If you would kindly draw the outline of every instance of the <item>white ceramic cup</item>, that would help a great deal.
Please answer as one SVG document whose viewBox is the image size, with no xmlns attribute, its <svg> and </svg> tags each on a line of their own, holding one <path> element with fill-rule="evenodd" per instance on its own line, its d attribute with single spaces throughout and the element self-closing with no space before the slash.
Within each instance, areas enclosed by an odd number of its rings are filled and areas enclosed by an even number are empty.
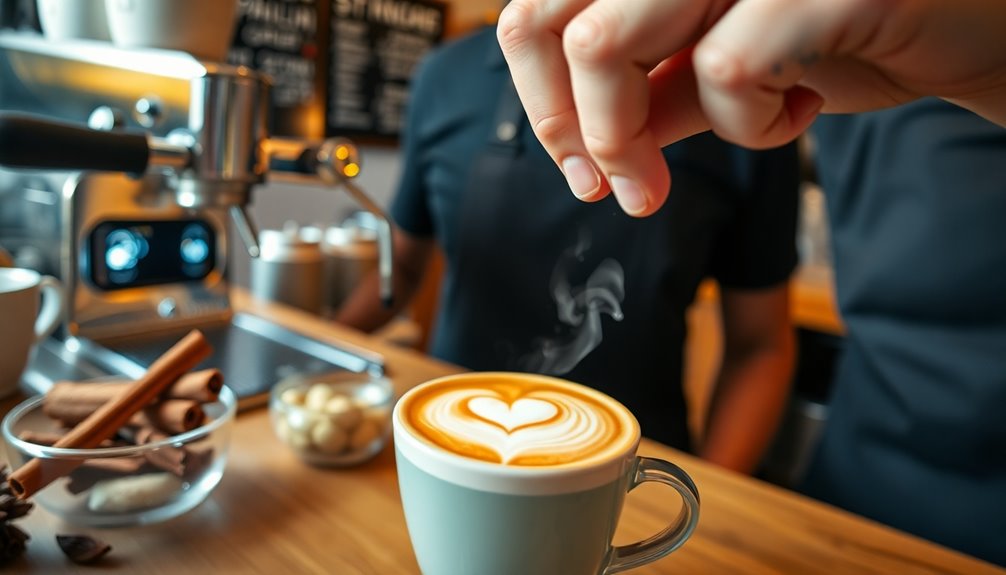
<svg viewBox="0 0 1006 575">
<path fill-rule="evenodd" d="M 56 278 L 41 275 L 33 270 L 17 268 L 0 268 L 0 337 L 0 397 L 5 397 L 17 390 L 19 381 L 34 345 L 51 334 L 59 324 L 62 316 L 63 302 L 62 286 Z"/>
<path fill-rule="evenodd" d="M 200 59 L 220 62 L 225 61 L 234 33 L 238 0 L 104 0 L 112 42 L 118 46 L 129 48 L 152 48 L 184 51 Z"/>
<path fill-rule="evenodd" d="M 38 14 L 43 31 L 46 37 L 53 40 L 86 39 L 105 41 L 110 40 L 108 25 L 105 10 L 104 0 L 38 0 Z"/>
</svg>

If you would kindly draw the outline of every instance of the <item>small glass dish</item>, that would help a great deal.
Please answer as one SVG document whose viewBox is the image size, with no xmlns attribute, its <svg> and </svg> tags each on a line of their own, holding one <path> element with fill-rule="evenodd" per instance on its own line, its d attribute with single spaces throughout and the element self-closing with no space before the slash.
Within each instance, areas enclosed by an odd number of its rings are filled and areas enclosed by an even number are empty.
<svg viewBox="0 0 1006 575">
<path fill-rule="evenodd" d="M 274 431 L 279 439 L 305 461 L 313 465 L 338 467 L 359 464 L 377 455 L 386 444 L 390 435 L 390 420 L 394 397 L 394 387 L 389 379 L 379 375 L 347 372 L 310 380 L 295 377 L 279 382 L 272 390 L 270 400 L 270 414 Z"/>
<path fill-rule="evenodd" d="M 79 466 L 67 475 L 57 479 L 32 497 L 40 506 L 69 523 L 86 526 L 105 527 L 151 524 L 172 518 L 191 510 L 204 500 L 221 480 L 225 467 L 237 402 L 235 394 L 224 385 L 216 402 L 202 404 L 206 423 L 190 431 L 139 445 L 85 449 L 57 448 L 23 440 L 19 437 L 27 432 L 44 434 L 58 432 L 59 424 L 45 415 L 42 408 L 45 397 L 41 395 L 29 398 L 11 410 L 2 421 L 2 434 L 6 442 L 9 461 L 13 470 L 32 459 L 41 459 L 43 474 L 49 461 L 53 468 L 63 468 L 68 461 L 79 462 Z"/>
</svg>

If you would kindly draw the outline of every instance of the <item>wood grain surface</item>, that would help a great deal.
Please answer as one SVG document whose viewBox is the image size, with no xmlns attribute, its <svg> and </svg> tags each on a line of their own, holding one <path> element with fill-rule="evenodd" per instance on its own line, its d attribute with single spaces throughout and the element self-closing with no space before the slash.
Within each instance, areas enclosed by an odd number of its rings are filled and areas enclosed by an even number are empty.
<svg viewBox="0 0 1006 575">
<path fill-rule="evenodd" d="M 31 534 L 27 555 L 4 570 L 19 573 L 99 573 L 188 574 L 219 573 L 415 575 L 419 573 L 409 541 L 398 492 L 392 447 L 362 466 L 343 470 L 313 468 L 304 464 L 273 435 L 265 409 L 241 413 L 234 428 L 230 456 L 223 480 L 207 501 L 181 517 L 157 525 L 112 529 L 87 529 L 64 524 L 40 508 L 18 523 Z M 750 478 L 731 473 L 658 444 L 644 440 L 640 453 L 672 460 L 687 470 L 700 488 L 702 504 L 699 526 L 692 539 L 673 554 L 632 574 L 842 574 L 1006 574 L 1004 570 Z M 427 379 L 456 371 L 455 367 L 400 349 L 298 312 L 249 300 L 243 293 L 235 293 L 236 307 L 273 319 L 323 340 L 365 347 L 383 354 L 399 393 Z M 657 532 L 676 513 L 675 496 L 666 487 L 645 485 L 629 494 L 615 542 L 622 545 Z M 100 568 L 76 566 L 66 560 L 55 544 L 56 533 L 87 533 L 110 542 L 114 549 Z M 0 404 L 4 412 L 16 402 L 15 397 Z"/>
</svg>

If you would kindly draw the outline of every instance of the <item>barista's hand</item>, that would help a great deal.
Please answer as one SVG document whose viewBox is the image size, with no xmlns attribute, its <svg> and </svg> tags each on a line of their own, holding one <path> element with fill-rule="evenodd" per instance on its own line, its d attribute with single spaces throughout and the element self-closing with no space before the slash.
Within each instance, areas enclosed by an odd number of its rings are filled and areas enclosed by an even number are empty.
<svg viewBox="0 0 1006 575">
<path fill-rule="evenodd" d="M 501 15 L 497 34 L 535 133 L 564 172 L 576 196 L 589 201 L 604 197 L 612 187 L 624 210 L 634 215 L 650 215 L 665 201 L 670 177 L 658 148 L 709 128 L 730 141 L 758 149 L 790 142 L 810 125 L 818 112 L 853 112 L 892 106 L 927 95 L 943 97 L 1006 126 L 1006 0 L 570 0 L 513 0 Z"/>
</svg>

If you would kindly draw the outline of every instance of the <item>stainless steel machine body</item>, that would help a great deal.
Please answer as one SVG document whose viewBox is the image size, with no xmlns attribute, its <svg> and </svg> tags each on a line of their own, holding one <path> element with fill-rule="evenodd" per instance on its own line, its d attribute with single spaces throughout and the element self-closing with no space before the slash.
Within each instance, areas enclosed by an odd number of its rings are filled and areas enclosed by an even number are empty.
<svg viewBox="0 0 1006 575">
<path fill-rule="evenodd" d="M 278 378 L 340 370 L 382 370 L 380 358 L 362 351 L 324 345 L 256 317 L 234 313 L 230 305 L 228 219 L 252 256 L 258 256 L 257 232 L 246 211 L 255 186 L 263 182 L 270 169 L 312 174 L 351 193 L 386 224 L 383 247 L 390 258 L 390 227 L 377 206 L 349 181 L 360 169 L 353 143 L 340 139 L 317 143 L 270 139 L 266 131 L 268 79 L 248 69 L 201 62 L 184 53 L 153 50 L 123 50 L 98 42 L 51 43 L 29 34 L 0 31 L 0 246 L 13 254 L 16 264 L 57 276 L 63 281 L 68 303 L 64 327 L 58 339 L 43 344 L 24 381 L 36 392 L 56 379 L 92 377 L 104 372 L 136 376 L 183 331 L 197 327 L 208 333 L 217 350 L 211 363 L 225 369 L 225 378 L 241 397 L 260 397 Z M 385 297 L 390 297 L 390 259 L 383 282 Z"/>
</svg>

